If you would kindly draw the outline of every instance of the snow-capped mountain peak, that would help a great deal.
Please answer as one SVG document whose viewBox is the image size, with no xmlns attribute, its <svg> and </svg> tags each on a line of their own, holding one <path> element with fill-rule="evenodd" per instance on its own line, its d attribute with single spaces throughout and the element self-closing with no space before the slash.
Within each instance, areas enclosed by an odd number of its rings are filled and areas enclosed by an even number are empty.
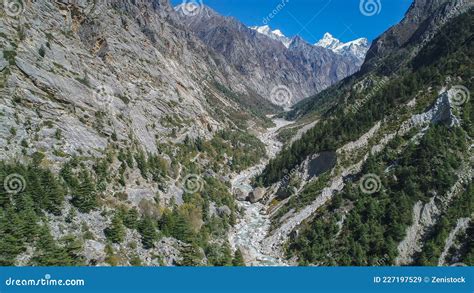
<svg viewBox="0 0 474 293">
<path fill-rule="evenodd" d="M 271 30 L 271 28 L 267 25 L 263 25 L 265 26 L 254 26 L 249 28 L 253 30 L 254 30 L 261 34 L 265 35 L 275 40 L 282 42 L 284 46 L 288 48 L 291 42 L 291 39 L 285 36 L 281 31 L 277 29 L 275 30 Z"/>
<path fill-rule="evenodd" d="M 284 37 L 284 35 L 280 30 L 276 29 L 277 30 L 274 30 L 271 32 L 277 36 L 282 37 Z"/>
<path fill-rule="evenodd" d="M 351 55 L 359 60 L 363 61 L 370 46 L 369 41 L 365 38 L 361 38 L 345 43 L 342 42 L 336 38 L 335 38 L 329 33 L 325 33 L 322 39 L 317 42 L 315 46 L 323 47 L 332 51 L 337 54 L 346 56 Z"/>
<path fill-rule="evenodd" d="M 344 43 L 341 42 L 335 38 L 329 33 L 325 33 L 322 39 L 318 41 L 315 45 L 316 46 L 318 46 L 326 48 L 331 50 L 335 49 Z"/>
</svg>

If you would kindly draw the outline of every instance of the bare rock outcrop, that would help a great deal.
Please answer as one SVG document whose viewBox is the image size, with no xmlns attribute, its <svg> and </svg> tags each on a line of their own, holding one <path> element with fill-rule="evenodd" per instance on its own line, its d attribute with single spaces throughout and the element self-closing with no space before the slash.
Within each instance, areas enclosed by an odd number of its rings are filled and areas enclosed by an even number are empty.
<svg viewBox="0 0 474 293">
<path fill-rule="evenodd" d="M 266 191 L 264 188 L 256 187 L 249 195 L 249 200 L 251 203 L 255 203 L 260 201 L 261 200 L 262 200 L 265 195 Z"/>
</svg>

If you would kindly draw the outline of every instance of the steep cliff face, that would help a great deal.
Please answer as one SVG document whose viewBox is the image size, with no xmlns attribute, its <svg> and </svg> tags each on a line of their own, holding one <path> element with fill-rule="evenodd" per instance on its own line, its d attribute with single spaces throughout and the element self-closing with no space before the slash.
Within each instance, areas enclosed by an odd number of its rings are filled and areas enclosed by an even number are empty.
<svg viewBox="0 0 474 293">
<path fill-rule="evenodd" d="M 400 59 L 405 58 L 407 53 L 412 56 L 417 53 L 409 48 L 415 47 L 417 50 L 427 43 L 446 22 L 466 11 L 474 5 L 470 0 L 438 0 L 434 1 L 428 0 L 415 0 L 412 4 L 401 22 L 390 29 L 374 40 L 367 54 L 366 61 L 362 67 L 362 71 L 373 69 L 376 67 L 386 67 L 383 69 L 387 72 L 392 64 L 384 63 L 384 58 L 392 54 L 392 59 L 395 55 Z"/>
<path fill-rule="evenodd" d="M 225 231 L 229 225 L 229 218 L 235 217 L 235 208 L 226 185 L 229 173 L 249 164 L 248 155 L 263 156 L 258 150 L 258 140 L 240 130 L 248 128 L 250 122 L 254 129 L 267 122 L 265 114 L 276 109 L 268 102 L 232 92 L 226 85 L 243 83 L 231 68 L 223 70 L 216 62 L 224 62 L 176 21 L 176 14 L 167 1 L 132 1 L 122 0 L 100 1 L 64 1 L 23 1 L 21 6 L 2 11 L 0 22 L 0 165 L 0 210 L 1 234 L 11 234 L 10 225 L 4 225 L 5 220 L 26 209 L 30 217 L 23 222 L 42 226 L 33 229 L 44 237 L 57 240 L 59 250 L 64 246 L 59 240 L 70 235 L 82 245 L 81 258 L 62 264 L 105 264 L 117 255 L 119 264 L 129 265 L 139 260 L 145 264 L 175 264 L 182 261 L 181 253 L 190 252 L 197 253 L 201 264 L 207 263 L 201 248 L 190 247 L 190 235 L 195 235 L 211 221 Z M 24 236 L 19 236 L 14 255 L 0 248 L 0 262 L 8 264 L 32 264 L 34 256 L 43 252 L 34 240 L 24 242 Z M 180 218 L 180 227 L 159 228 L 167 235 L 158 242 L 158 221 L 163 218 Z M 22 188 L 12 197 L 12 190 L 8 188 L 11 176 L 19 178 Z M 125 216 L 130 212 L 136 223 L 124 229 Z M 38 202 L 54 197 L 54 208 L 46 208 Z M 19 200 L 33 203 L 19 210 L 14 209 Z M 225 243 L 221 238 L 216 240 L 214 250 L 222 248 Z M 206 201 L 188 202 L 199 193 Z M 210 156 L 195 157 L 198 150 Z M 111 247 L 105 245 L 111 237 L 115 239 Z M 47 179 L 32 179 L 43 174 Z M 118 251 L 126 251 L 119 258 Z"/>
<path fill-rule="evenodd" d="M 180 21 L 191 31 L 218 54 L 222 55 L 227 62 L 221 65 L 225 66 L 229 64 L 234 67 L 243 78 L 250 89 L 269 99 L 272 91 L 275 87 L 283 85 L 289 89 L 293 97 L 292 104 L 310 95 L 317 93 L 345 77 L 357 71 L 359 65 L 353 59 L 336 54 L 329 50 L 319 47 L 314 47 L 297 36 L 287 48 L 281 41 L 276 40 L 247 27 L 234 18 L 221 16 L 208 7 L 203 7 L 197 15 L 189 15 L 177 9 Z"/>
<path fill-rule="evenodd" d="M 218 69 L 206 47 L 187 32 L 174 25 L 174 12 L 167 1 L 135 2 L 117 0 L 98 3 L 87 1 L 37 2 L 26 5 L 23 13 L 17 17 L 1 17 L 3 58 L 8 64 L 4 73 L 3 106 L 6 113 L 2 118 L 6 120 L 2 127 L 14 127 L 20 130 L 14 139 L 19 140 L 35 135 L 33 131 L 28 132 L 23 125 L 27 121 L 40 124 L 51 120 L 50 131 L 40 131 L 37 148 L 42 144 L 49 144 L 45 151 L 50 152 L 55 141 L 49 137 L 53 128 L 61 130 L 67 146 L 66 153 L 75 153 L 80 148 L 91 149 L 95 146 L 100 149 L 105 149 L 112 134 L 116 133 L 119 144 L 126 144 L 131 135 L 149 152 L 156 153 L 156 139 L 159 135 L 161 141 L 173 141 L 186 135 L 210 137 L 213 131 L 225 126 L 225 115 L 218 117 L 214 111 L 221 106 L 232 112 L 239 111 L 239 106 L 214 87 L 215 82 L 226 84 L 226 80 Z M 184 127 L 184 123 L 170 127 L 166 120 L 172 116 L 180 121 L 195 120 L 191 127 Z M 19 148 L 12 147 L 7 153 L 10 158 L 19 154 Z M 3 129 L 2 148 L 6 146 L 8 130 Z M 218 100 L 217 104 L 210 104 L 209 95 Z"/>
</svg>

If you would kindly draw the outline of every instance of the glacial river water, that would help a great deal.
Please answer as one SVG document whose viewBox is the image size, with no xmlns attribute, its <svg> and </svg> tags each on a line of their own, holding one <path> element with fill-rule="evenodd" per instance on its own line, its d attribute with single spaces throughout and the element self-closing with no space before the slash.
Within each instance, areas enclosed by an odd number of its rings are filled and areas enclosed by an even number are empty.
<svg viewBox="0 0 474 293">
<path fill-rule="evenodd" d="M 243 214 L 229 235 L 231 246 L 235 249 L 240 248 L 246 260 L 248 266 L 286 266 L 285 262 L 281 259 L 264 253 L 265 249 L 262 244 L 270 229 L 270 218 L 265 214 L 266 206 L 260 203 L 238 202 L 238 206 L 242 209 Z M 281 150 L 282 145 L 276 138 L 278 130 L 283 127 L 293 123 L 282 119 L 275 119 L 274 122 L 276 126 L 259 135 L 259 138 L 266 146 L 268 158 L 273 158 Z M 260 173 L 268 162 L 266 159 L 265 161 L 242 172 L 235 177 L 232 181 L 233 188 L 239 188 L 244 190 L 251 191 L 250 180 L 256 175 Z"/>
</svg>

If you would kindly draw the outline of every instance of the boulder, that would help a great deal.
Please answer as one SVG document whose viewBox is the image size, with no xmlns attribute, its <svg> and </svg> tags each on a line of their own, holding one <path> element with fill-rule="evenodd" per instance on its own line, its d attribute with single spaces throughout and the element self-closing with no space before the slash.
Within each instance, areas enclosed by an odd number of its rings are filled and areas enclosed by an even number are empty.
<svg viewBox="0 0 474 293">
<path fill-rule="evenodd" d="M 180 251 L 183 248 L 184 244 L 178 240 L 169 237 L 165 237 L 156 243 L 156 249 L 155 247 L 156 255 L 160 256 L 164 266 L 174 266 L 182 261 L 182 257 Z M 147 263 L 152 266 L 152 260 L 147 258 Z"/>
<path fill-rule="evenodd" d="M 285 187 L 281 186 L 276 193 L 276 196 L 278 200 L 283 200 L 291 196 L 292 195 L 292 191 L 291 187 Z"/>
<path fill-rule="evenodd" d="M 257 187 L 259 188 L 256 188 L 251 192 L 249 196 L 249 200 L 251 203 L 255 203 L 259 201 L 264 197 L 266 190 L 263 188 Z"/>
<path fill-rule="evenodd" d="M 230 216 L 232 213 L 231 209 L 227 206 L 226 205 L 219 207 L 217 210 L 218 215 L 222 217 L 223 216 Z"/>
<path fill-rule="evenodd" d="M 242 189 L 238 188 L 234 188 L 233 192 L 235 197 L 238 201 L 244 201 L 248 199 L 249 193 L 246 191 Z"/>
<path fill-rule="evenodd" d="M 87 263 L 91 264 L 92 263 L 102 263 L 105 261 L 106 255 L 105 250 L 105 246 L 104 244 L 94 240 L 86 240 L 84 244 L 84 255 Z"/>
<path fill-rule="evenodd" d="M 212 218 L 213 216 L 217 216 L 218 214 L 218 212 L 215 202 L 213 202 L 211 201 L 209 205 L 208 215 Z"/>
</svg>

